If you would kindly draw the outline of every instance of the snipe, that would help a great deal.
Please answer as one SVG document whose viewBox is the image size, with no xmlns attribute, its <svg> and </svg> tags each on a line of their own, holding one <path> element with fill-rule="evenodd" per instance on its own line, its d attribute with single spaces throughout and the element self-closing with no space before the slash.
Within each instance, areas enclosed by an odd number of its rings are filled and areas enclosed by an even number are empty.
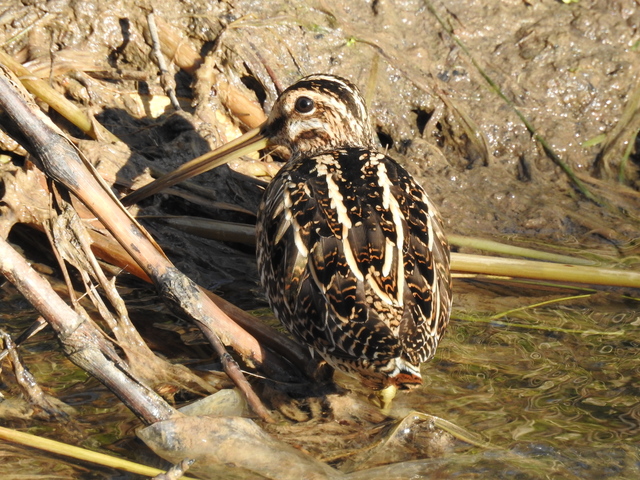
<svg viewBox="0 0 640 480">
<path fill-rule="evenodd" d="M 259 209 L 257 227 L 257 258 L 262 282 L 275 315 L 292 334 L 332 366 L 361 379 L 365 386 L 381 392 L 382 403 L 399 388 L 410 388 L 421 383 L 420 364 L 432 358 L 448 323 L 451 305 L 451 283 L 449 271 L 449 250 L 438 213 L 422 187 L 396 161 L 377 150 L 366 106 L 357 88 L 345 79 L 329 75 L 311 75 L 290 86 L 278 98 L 265 125 L 224 149 L 227 153 L 258 141 L 287 147 L 292 155 L 268 186 Z M 175 175 L 172 183 L 192 174 Z"/>
</svg>

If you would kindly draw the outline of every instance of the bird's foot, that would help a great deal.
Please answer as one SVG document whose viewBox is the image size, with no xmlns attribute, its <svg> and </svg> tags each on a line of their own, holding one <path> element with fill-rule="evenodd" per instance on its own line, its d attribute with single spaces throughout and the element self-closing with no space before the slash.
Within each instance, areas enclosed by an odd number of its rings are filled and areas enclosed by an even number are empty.
<svg viewBox="0 0 640 480">
<path fill-rule="evenodd" d="M 398 390 L 397 385 L 389 385 L 381 390 L 375 391 L 375 397 L 374 402 L 379 406 L 383 413 L 387 413 L 390 409 L 392 401 L 395 397 Z"/>
</svg>

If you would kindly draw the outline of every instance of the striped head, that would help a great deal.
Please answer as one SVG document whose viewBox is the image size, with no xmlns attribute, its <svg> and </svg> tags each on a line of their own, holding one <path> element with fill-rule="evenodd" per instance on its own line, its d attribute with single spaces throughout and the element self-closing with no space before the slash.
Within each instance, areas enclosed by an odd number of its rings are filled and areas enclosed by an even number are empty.
<svg viewBox="0 0 640 480">
<path fill-rule="evenodd" d="M 317 74 L 305 77 L 286 89 L 277 100 L 267 121 L 262 128 L 262 134 L 270 139 L 272 143 L 289 148 L 293 157 L 302 156 L 311 156 L 325 151 L 348 147 L 374 148 L 375 143 L 369 117 L 364 100 L 357 87 L 350 82 L 337 76 Z"/>
</svg>

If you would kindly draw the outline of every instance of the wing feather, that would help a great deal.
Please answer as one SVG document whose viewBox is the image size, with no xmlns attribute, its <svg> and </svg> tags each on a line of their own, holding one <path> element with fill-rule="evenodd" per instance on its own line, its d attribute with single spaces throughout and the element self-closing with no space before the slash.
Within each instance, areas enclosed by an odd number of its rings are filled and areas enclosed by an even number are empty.
<svg viewBox="0 0 640 480">
<path fill-rule="evenodd" d="M 320 155 L 288 164 L 269 185 L 259 216 L 258 239 L 260 245 L 258 261 L 273 309 L 288 329 L 323 355 L 368 363 L 401 356 L 417 364 L 430 357 L 445 327 L 450 299 L 448 273 L 449 257 L 440 222 L 424 191 L 405 170 L 389 157 L 359 149 L 348 149 Z M 437 297 L 446 303 L 439 309 L 432 308 Z M 282 201 L 285 209 L 277 207 Z"/>
</svg>

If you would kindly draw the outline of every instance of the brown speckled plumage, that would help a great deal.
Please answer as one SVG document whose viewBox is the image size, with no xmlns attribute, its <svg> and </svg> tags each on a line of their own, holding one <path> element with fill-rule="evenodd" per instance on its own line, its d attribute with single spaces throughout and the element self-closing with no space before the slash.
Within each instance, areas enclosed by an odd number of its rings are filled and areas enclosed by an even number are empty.
<svg viewBox="0 0 640 480">
<path fill-rule="evenodd" d="M 449 271 L 449 250 L 438 214 L 424 191 L 406 170 L 389 157 L 377 151 L 366 107 L 356 87 L 344 79 L 328 75 L 311 75 L 283 91 L 261 131 L 272 143 L 289 147 L 291 158 L 267 187 L 258 215 L 258 265 L 267 296 L 276 316 L 292 334 L 333 366 L 362 379 L 366 386 L 376 389 L 392 386 L 408 388 L 421 382 L 419 365 L 432 357 L 448 323 L 451 303 L 451 285 Z"/>
</svg>

